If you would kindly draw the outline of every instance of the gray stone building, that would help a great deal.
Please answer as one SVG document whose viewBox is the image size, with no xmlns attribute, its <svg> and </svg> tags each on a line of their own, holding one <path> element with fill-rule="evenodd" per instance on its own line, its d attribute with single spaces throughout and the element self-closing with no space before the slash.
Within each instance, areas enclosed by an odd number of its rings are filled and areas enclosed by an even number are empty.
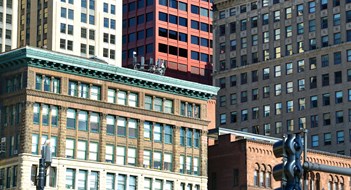
<svg viewBox="0 0 351 190">
<path fill-rule="evenodd" d="M 80 189 L 101 190 L 150 189 L 157 190 L 186 189 L 207 190 L 207 130 L 215 124 L 211 119 L 214 113 L 215 103 L 211 98 L 216 95 L 219 88 L 113 66 L 92 60 L 36 48 L 26 47 L 0 54 L 0 79 L 1 83 L 0 108 L 0 189 L 36 189 L 35 185 L 38 172 L 38 163 L 42 145 L 50 138 L 54 159 L 47 173 L 46 189 Z"/>
<path fill-rule="evenodd" d="M 272 0 L 247 1 L 233 0 L 215 0 L 214 27 L 214 61 L 215 65 L 214 84 L 221 88 L 217 100 L 217 123 L 221 127 L 245 131 L 260 134 L 280 137 L 285 133 L 297 132 L 305 128 L 309 129 L 308 147 L 340 154 L 350 155 L 351 151 L 351 87 L 351 0 L 318 0 L 298 0 L 294 1 Z"/>
</svg>

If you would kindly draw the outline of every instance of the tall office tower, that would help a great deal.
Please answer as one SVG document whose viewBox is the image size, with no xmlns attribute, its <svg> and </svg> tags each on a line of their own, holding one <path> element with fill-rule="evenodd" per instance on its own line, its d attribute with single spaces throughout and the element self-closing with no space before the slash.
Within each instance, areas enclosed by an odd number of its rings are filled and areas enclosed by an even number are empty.
<svg viewBox="0 0 351 190">
<path fill-rule="evenodd" d="M 214 126 L 214 114 L 215 102 L 212 98 L 219 89 L 215 87 L 104 64 L 97 61 L 31 47 L 24 47 L 0 55 L 0 79 L 5 85 L 1 85 L 0 106 L 0 189 L 34 189 L 38 173 L 38 165 L 42 146 L 49 138 L 53 156 L 52 163 L 47 173 L 46 183 L 47 189 L 133 190 L 150 189 L 160 189 L 164 190 L 181 189 L 207 190 L 207 131 Z"/>
<path fill-rule="evenodd" d="M 221 89 L 218 96 L 217 119 L 219 126 L 261 134 L 281 137 L 285 133 L 294 133 L 306 128 L 309 130 L 308 147 L 347 155 L 351 153 L 351 91 L 350 85 L 351 73 L 351 1 L 306 0 L 290 1 L 276 0 L 242 1 L 219 0 L 214 2 L 215 6 L 218 10 L 215 14 L 215 68 L 214 81 Z"/>
<path fill-rule="evenodd" d="M 82 56 L 88 58 L 95 57 L 113 65 L 121 66 L 121 51 L 122 47 L 121 43 L 122 33 L 122 14 L 120 10 L 122 9 L 122 3 L 115 0 L 81 0 L 77 1 L 71 0 L 40 0 L 36 1 L 24 0 L 20 0 L 19 15 L 19 20 L 18 43 L 20 48 L 26 45 L 46 48 L 50 50 L 78 56 Z"/>
<path fill-rule="evenodd" d="M 18 17 L 18 0 L 1 0 L 0 3 L 0 52 L 8 51 L 17 47 L 17 33 L 18 25 L 17 27 Z"/>
<path fill-rule="evenodd" d="M 147 65 L 152 57 L 154 65 L 158 59 L 164 60 L 167 66 L 166 75 L 173 77 L 202 83 L 211 84 L 212 80 L 211 74 L 212 70 L 212 14 L 211 7 L 212 3 L 207 0 L 198 0 L 194 1 L 180 0 L 123 0 L 123 35 L 122 39 L 123 43 L 122 61 L 124 67 L 132 67 L 133 59 L 133 52 L 135 52 L 139 63 L 142 56 L 145 57 Z"/>
</svg>

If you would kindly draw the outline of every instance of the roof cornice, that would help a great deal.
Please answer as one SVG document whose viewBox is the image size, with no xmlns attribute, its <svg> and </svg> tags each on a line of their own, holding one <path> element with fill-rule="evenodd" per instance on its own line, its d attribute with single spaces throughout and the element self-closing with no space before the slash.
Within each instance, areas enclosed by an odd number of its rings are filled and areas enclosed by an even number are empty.
<svg viewBox="0 0 351 190">
<path fill-rule="evenodd" d="M 155 90 L 173 94 L 177 94 L 194 98 L 206 100 L 211 98 L 216 95 L 219 88 L 212 86 L 186 81 L 169 77 L 134 70 L 115 66 L 84 58 L 51 51 L 27 46 L 27 47 L 20 48 L 15 50 L 0 54 L 0 73 L 10 68 L 12 69 L 21 66 L 29 66 L 52 70 L 77 75 L 104 80 L 111 81 L 117 83 Z"/>
</svg>

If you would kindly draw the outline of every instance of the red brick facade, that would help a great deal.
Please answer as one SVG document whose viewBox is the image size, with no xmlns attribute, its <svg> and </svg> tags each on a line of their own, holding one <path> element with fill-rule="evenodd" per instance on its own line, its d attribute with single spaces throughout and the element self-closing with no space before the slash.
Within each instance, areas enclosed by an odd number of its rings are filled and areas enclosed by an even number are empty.
<svg viewBox="0 0 351 190">
<path fill-rule="evenodd" d="M 273 155 L 272 144 L 270 143 L 241 139 L 233 135 L 223 135 L 214 143 L 209 142 L 208 159 L 209 163 L 208 168 L 209 171 L 208 190 L 238 190 L 247 189 L 251 190 L 260 189 L 272 189 L 280 187 L 280 182 L 278 182 L 273 179 L 272 172 L 273 167 L 281 162 L 281 158 L 277 158 Z M 334 174 L 321 172 L 310 172 L 308 178 L 309 189 L 321 190 L 323 189 L 327 190 L 329 185 L 333 189 L 350 189 L 349 182 L 351 177 Z M 324 152 L 310 151 L 308 153 L 308 160 L 311 162 L 333 166 L 349 168 L 351 166 L 351 162 L 349 157 Z M 255 181 L 255 176 L 257 177 Z"/>
</svg>

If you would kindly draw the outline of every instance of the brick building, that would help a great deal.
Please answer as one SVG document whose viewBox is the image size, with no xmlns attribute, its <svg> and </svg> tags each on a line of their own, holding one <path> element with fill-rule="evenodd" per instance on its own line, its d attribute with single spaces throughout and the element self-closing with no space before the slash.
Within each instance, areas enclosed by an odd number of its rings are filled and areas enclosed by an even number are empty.
<svg viewBox="0 0 351 190">
<path fill-rule="evenodd" d="M 351 1 L 305 0 L 288 1 L 278 0 L 251 0 L 247 1 L 233 0 L 215 0 L 214 5 L 217 10 L 214 14 L 214 58 L 215 67 L 214 83 L 222 89 L 218 92 L 217 119 L 220 127 L 245 131 L 263 135 L 280 137 L 283 133 L 294 133 L 306 127 L 309 131 L 309 147 L 314 149 L 347 155 L 351 154 L 350 126 L 351 120 L 351 85 Z"/>
<path fill-rule="evenodd" d="M 214 116 L 215 100 L 210 99 L 216 95 L 218 88 L 122 68 L 87 59 L 30 47 L 24 47 L 0 55 L 0 78 L 3 82 L 1 86 L 0 103 L 1 107 L 0 136 L 2 148 L 0 152 L 0 189 L 35 189 L 34 183 L 38 170 L 38 162 L 42 144 L 49 138 L 53 151 L 54 159 L 48 173 L 46 189 L 117 189 L 207 189 L 207 129 L 214 126 Z"/>
<path fill-rule="evenodd" d="M 232 135 L 228 133 L 224 135 L 220 135 L 217 141 L 210 141 L 208 151 L 208 174 L 209 178 L 208 185 L 208 190 L 239 190 L 272 189 L 280 187 L 280 182 L 275 181 L 272 174 L 273 167 L 281 162 L 281 158 L 275 158 L 272 148 L 273 142 L 279 139 L 267 138 L 262 135 L 258 135 L 242 132 L 231 131 Z M 308 172 L 308 185 L 310 190 L 323 190 L 350 189 L 350 177 L 341 175 L 321 172 Z M 339 167 L 350 168 L 351 164 L 350 157 L 320 151 L 308 150 L 308 159 L 310 162 Z"/>
</svg>

